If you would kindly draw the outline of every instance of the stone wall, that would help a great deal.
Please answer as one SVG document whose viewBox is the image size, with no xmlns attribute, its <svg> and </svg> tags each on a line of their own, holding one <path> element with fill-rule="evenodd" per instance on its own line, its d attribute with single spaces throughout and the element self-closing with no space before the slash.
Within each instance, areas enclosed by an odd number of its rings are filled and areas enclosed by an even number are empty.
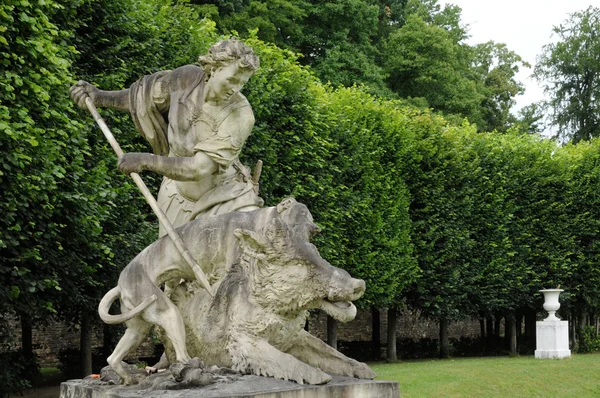
<svg viewBox="0 0 600 398">
<path fill-rule="evenodd" d="M 79 349 L 80 329 L 79 325 L 69 327 L 60 322 L 50 321 L 47 325 L 34 328 L 32 334 L 33 346 L 38 359 L 38 364 L 42 367 L 59 367 L 59 360 L 58 356 L 61 351 L 68 349 Z M 138 358 L 150 357 L 154 355 L 154 348 L 155 344 L 152 336 L 149 336 L 141 346 L 127 357 L 126 360 L 134 360 Z M 15 350 L 21 348 L 21 332 L 20 323 L 15 318 L 9 321 L 12 336 L 11 341 L 6 348 L 11 350 Z M 103 327 L 98 325 L 93 328 L 92 343 L 92 347 L 97 349 L 103 346 Z"/>
<path fill-rule="evenodd" d="M 69 327 L 57 322 L 51 322 L 47 325 L 33 329 L 33 343 L 41 367 L 55 367 L 59 365 L 58 355 L 62 349 L 78 349 L 80 332 L 79 326 Z M 422 317 L 416 312 L 403 310 L 398 313 L 397 320 L 397 338 L 410 338 L 416 340 L 423 338 L 437 339 L 439 334 L 439 327 L 437 323 Z M 344 324 L 338 324 L 337 335 L 338 341 L 354 342 L 361 341 L 370 341 L 372 334 L 372 317 L 370 311 L 359 310 L 354 321 Z M 449 329 L 449 338 L 458 338 L 462 336 L 477 337 L 480 332 L 478 320 L 466 321 L 451 323 Z M 327 317 L 323 312 L 319 311 L 311 314 L 308 324 L 309 332 L 326 341 Z M 125 359 L 133 360 L 155 356 L 155 339 L 150 335 L 141 346 Z M 383 310 L 380 314 L 380 333 L 382 347 L 387 343 L 387 311 Z M 15 342 L 9 347 L 13 349 L 20 348 L 20 327 L 18 321 L 12 319 L 11 326 Z M 103 328 L 100 324 L 94 327 L 93 342 L 93 348 L 100 348 L 103 343 Z M 121 326 L 110 326 L 114 329 L 123 330 Z"/>
<path fill-rule="evenodd" d="M 424 318 L 417 312 L 406 310 L 400 310 L 397 315 L 397 329 L 396 334 L 397 338 L 409 338 L 415 340 L 423 338 L 438 339 L 439 333 L 439 325 L 437 322 Z M 345 324 L 338 324 L 337 333 L 337 339 L 340 341 L 370 341 L 372 334 L 372 316 L 371 311 L 359 310 L 355 319 Z M 467 320 L 458 322 L 451 323 L 449 327 L 449 338 L 472 337 L 478 337 L 480 333 L 479 320 Z M 309 329 L 310 333 L 326 341 L 327 325 L 327 315 L 320 311 L 317 313 L 312 314 L 309 320 Z M 382 345 L 387 343 L 387 310 L 380 310 L 380 333 Z"/>
</svg>

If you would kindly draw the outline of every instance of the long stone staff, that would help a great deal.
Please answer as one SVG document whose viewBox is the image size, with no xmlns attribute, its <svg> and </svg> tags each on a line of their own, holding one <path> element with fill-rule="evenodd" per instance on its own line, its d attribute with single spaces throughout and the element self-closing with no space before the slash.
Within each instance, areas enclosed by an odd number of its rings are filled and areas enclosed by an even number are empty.
<svg viewBox="0 0 600 398">
<path fill-rule="evenodd" d="M 159 207 L 154 197 L 149 190 L 138 173 L 129 173 L 146 200 L 158 218 L 160 222 L 165 228 L 168 235 L 174 243 L 179 252 L 193 271 L 196 277 L 211 296 L 214 296 L 212 289 L 207 278 L 202 270 L 196 263 L 192 256 L 179 235 L 175 230 L 163 211 Z M 105 122 L 97 110 L 90 97 L 88 95 L 85 100 L 85 104 L 118 157 L 122 157 L 124 153 Z"/>
</svg>

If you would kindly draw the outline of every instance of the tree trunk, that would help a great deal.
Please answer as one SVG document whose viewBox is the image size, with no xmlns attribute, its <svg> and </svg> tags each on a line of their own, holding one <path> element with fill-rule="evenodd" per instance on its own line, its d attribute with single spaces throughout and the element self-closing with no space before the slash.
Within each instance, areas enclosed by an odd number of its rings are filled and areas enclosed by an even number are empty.
<svg viewBox="0 0 600 398">
<path fill-rule="evenodd" d="M 21 331 L 22 335 L 21 337 L 22 349 L 24 356 L 28 359 L 34 359 L 33 345 L 32 330 L 31 322 L 29 316 L 21 314 L 20 318 L 21 324 Z"/>
<path fill-rule="evenodd" d="M 536 311 L 531 309 L 526 312 L 525 317 L 525 334 L 527 338 L 528 344 L 535 346 L 536 338 L 536 327 L 537 315 Z"/>
<path fill-rule="evenodd" d="M 388 361 L 397 361 L 396 341 L 397 321 L 397 311 L 396 307 L 389 307 L 387 313 L 387 321 L 388 319 L 387 328 L 387 357 Z"/>
<path fill-rule="evenodd" d="M 523 317 L 522 313 L 518 313 L 516 319 L 516 332 L 517 342 L 520 337 L 521 337 L 522 333 L 522 327 Z"/>
<path fill-rule="evenodd" d="M 440 340 L 440 350 L 439 355 L 440 359 L 444 359 L 449 358 L 449 349 L 448 326 L 448 321 L 445 317 L 441 317 L 439 322 L 440 330 L 439 338 Z"/>
<path fill-rule="evenodd" d="M 502 347 L 500 344 L 501 338 L 500 331 L 501 321 L 502 317 L 498 314 L 496 314 L 495 317 L 494 326 L 495 346 L 498 347 Z"/>
<path fill-rule="evenodd" d="M 381 353 L 381 334 L 380 330 L 381 324 L 380 317 L 380 313 L 378 308 L 372 307 L 371 311 L 372 315 L 372 360 L 379 360 Z"/>
<path fill-rule="evenodd" d="M 584 308 L 586 307 L 582 306 L 582 309 L 579 311 L 577 325 L 577 332 L 579 344 L 582 346 L 587 344 L 588 343 L 585 339 L 584 335 L 584 331 L 587 324 L 587 313 Z M 581 348 L 579 351 L 581 352 Z"/>
<path fill-rule="evenodd" d="M 493 319 L 491 316 L 487 316 L 486 319 L 486 350 L 490 351 L 493 349 L 494 345 L 493 338 L 494 334 L 493 327 Z"/>
<path fill-rule="evenodd" d="M 80 358 L 81 372 L 80 376 L 83 378 L 91 374 L 92 374 L 92 334 L 90 318 L 92 318 L 88 312 L 84 311 L 81 316 L 80 331 Z"/>
<path fill-rule="evenodd" d="M 576 330 L 577 329 L 576 324 L 576 320 L 575 311 L 571 311 L 569 318 L 569 326 L 570 330 L 569 334 L 571 339 L 571 345 L 574 349 L 577 345 L 578 341 Z"/>
<path fill-rule="evenodd" d="M 337 322 L 335 319 L 328 315 L 327 318 L 327 344 L 337 350 Z"/>
<path fill-rule="evenodd" d="M 480 333 L 481 347 L 481 351 L 483 354 L 486 350 L 486 346 L 485 319 L 484 317 L 480 317 L 479 321 L 480 325 Z"/>
<path fill-rule="evenodd" d="M 517 355 L 517 338 L 516 323 L 516 319 L 514 313 L 510 313 L 505 319 L 506 324 L 505 325 L 506 333 L 509 345 L 509 351 L 511 355 Z"/>
</svg>

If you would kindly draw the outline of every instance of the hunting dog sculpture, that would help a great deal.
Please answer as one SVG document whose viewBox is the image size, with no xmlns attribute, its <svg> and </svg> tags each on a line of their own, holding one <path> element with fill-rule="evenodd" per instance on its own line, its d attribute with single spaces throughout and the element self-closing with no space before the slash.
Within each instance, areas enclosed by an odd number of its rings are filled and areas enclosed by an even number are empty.
<svg viewBox="0 0 600 398">
<path fill-rule="evenodd" d="M 126 323 L 127 329 L 108 361 L 125 385 L 134 382 L 121 364 L 122 359 L 142 342 L 154 324 L 163 328 L 170 362 L 188 363 L 191 354 L 199 357 L 209 365 L 225 366 L 243 372 L 316 384 L 326 383 L 331 379 L 327 372 L 372 379 L 375 375 L 366 365 L 344 356 L 303 330 L 309 309 L 320 308 L 343 323 L 354 318 L 357 310 L 352 303 L 364 293 L 364 281 L 351 278 L 347 272 L 332 266 L 321 257 L 310 239 L 319 230 L 306 206 L 290 198 L 274 207 L 207 217 L 186 224 L 177 229 L 198 264 L 207 275 L 216 292 L 214 299 L 196 282 L 194 274 L 168 237 L 163 237 L 142 251 L 122 272 L 117 286 L 107 293 L 99 305 L 99 314 L 106 323 Z M 173 280 L 186 280 L 168 296 L 158 286 Z M 119 297 L 123 314 L 109 315 L 110 306 Z"/>
</svg>

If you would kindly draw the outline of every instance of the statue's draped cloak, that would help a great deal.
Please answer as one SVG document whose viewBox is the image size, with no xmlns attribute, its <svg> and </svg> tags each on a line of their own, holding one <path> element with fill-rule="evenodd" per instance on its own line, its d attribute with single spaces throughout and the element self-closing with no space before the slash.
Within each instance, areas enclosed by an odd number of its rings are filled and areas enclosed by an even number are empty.
<svg viewBox="0 0 600 398">
<path fill-rule="evenodd" d="M 223 132 L 218 128 L 230 114 L 238 109 L 250 106 L 244 96 L 238 93 L 224 109 L 216 120 L 202 114 L 202 103 L 205 81 L 205 72 L 197 66 L 188 65 L 171 71 L 164 71 L 142 77 L 130 87 L 130 106 L 132 118 L 137 128 L 148 141 L 156 155 L 169 156 L 190 156 L 199 151 L 205 152 L 217 165 L 218 169 L 213 178 L 213 187 L 197 200 L 190 199 L 181 192 L 176 181 L 164 177 L 157 201 L 173 225 L 177 227 L 202 215 L 215 215 L 237 210 L 251 206 L 261 207 L 264 201 L 257 195 L 248 169 L 240 163 L 238 157 L 246 137 L 240 137 L 233 132 Z M 180 136 L 184 134 L 193 134 L 193 126 L 197 123 L 203 123 L 213 131 L 209 137 L 198 141 L 187 153 L 179 153 L 169 146 L 169 131 Z M 161 225 L 159 235 L 164 236 L 165 232 Z"/>
</svg>

